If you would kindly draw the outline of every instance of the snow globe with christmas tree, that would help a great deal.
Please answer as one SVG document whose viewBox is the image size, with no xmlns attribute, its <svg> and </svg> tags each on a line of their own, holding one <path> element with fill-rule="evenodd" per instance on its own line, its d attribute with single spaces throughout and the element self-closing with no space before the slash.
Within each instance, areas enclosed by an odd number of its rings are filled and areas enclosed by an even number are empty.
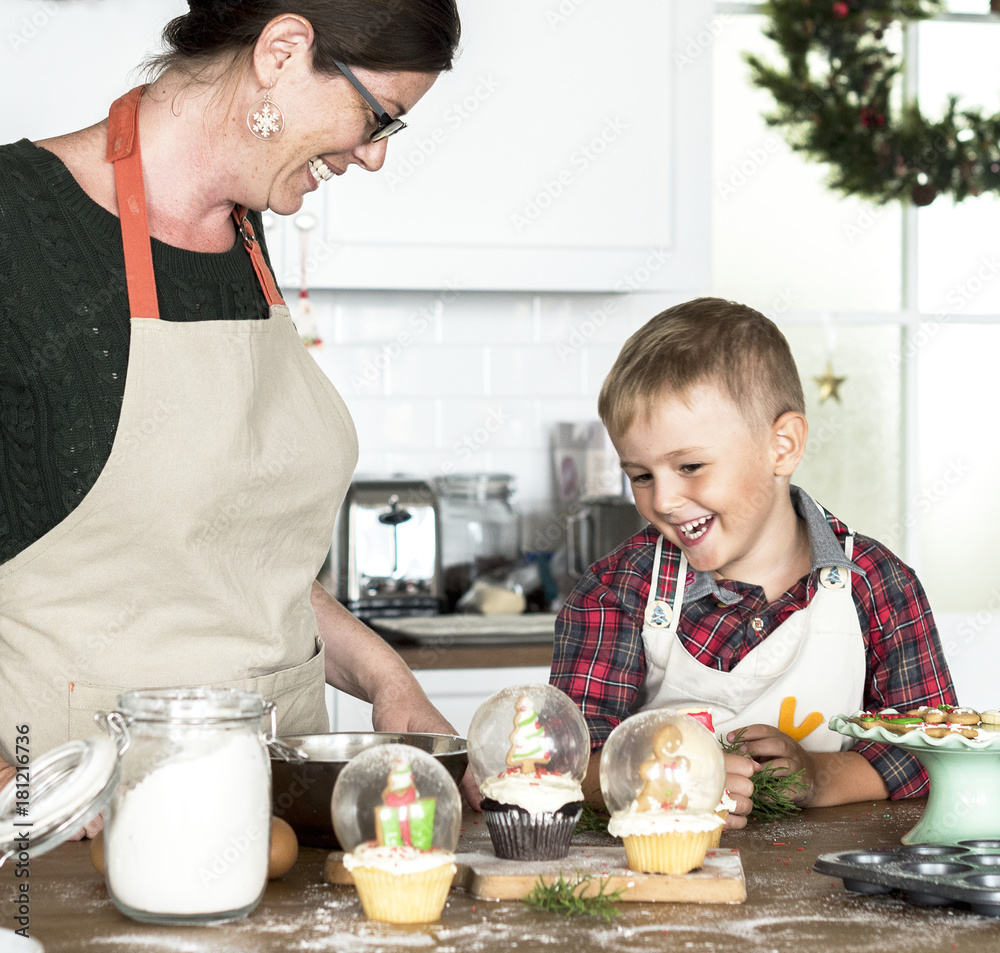
<svg viewBox="0 0 1000 953">
<path fill-rule="evenodd" d="M 487 699 L 474 714 L 468 733 L 469 763 L 483 796 L 482 809 L 497 857 L 524 860 L 556 860 L 568 854 L 570 840 L 583 807 L 582 783 L 590 756 L 589 730 L 577 705 L 559 689 L 547 684 L 510 686 Z"/>
<path fill-rule="evenodd" d="M 604 747 L 600 761 L 600 781 L 605 804 L 611 815 L 608 832 L 623 838 L 630 869 L 652 873 L 682 874 L 701 866 L 724 821 L 717 813 L 725 781 L 725 761 L 715 735 L 690 715 L 668 708 L 645 711 L 629 717 L 613 730 Z"/>
<path fill-rule="evenodd" d="M 350 871 L 368 919 L 397 923 L 422 923 L 438 921 L 456 870 L 454 853 L 460 832 L 461 802 L 457 786 L 448 771 L 431 755 L 409 745 L 387 744 L 365 749 L 349 761 L 339 775 L 332 794 L 332 820 L 337 837 L 345 852 L 344 867 Z"/>
</svg>

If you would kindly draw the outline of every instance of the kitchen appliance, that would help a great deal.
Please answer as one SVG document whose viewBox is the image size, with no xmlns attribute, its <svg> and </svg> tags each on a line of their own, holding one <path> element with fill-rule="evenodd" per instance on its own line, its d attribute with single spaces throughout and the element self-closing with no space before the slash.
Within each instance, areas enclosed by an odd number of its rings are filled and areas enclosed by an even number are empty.
<svg viewBox="0 0 1000 953">
<path fill-rule="evenodd" d="M 421 479 L 400 476 L 374 479 L 358 479 L 351 483 L 338 517 L 331 554 L 338 599 L 354 614 L 363 620 L 392 616 L 437 614 L 442 606 L 441 533 L 437 495 L 431 484 Z"/>
<path fill-rule="evenodd" d="M 554 424 L 552 434 L 553 472 L 557 502 L 562 506 L 575 503 L 586 497 L 627 494 L 624 476 L 619 464 L 619 458 L 603 424 L 597 421 L 559 422 Z"/>
<path fill-rule="evenodd" d="M 632 500 L 619 494 L 584 498 L 577 509 L 566 517 L 567 567 L 572 576 L 582 575 L 594 562 L 610 552 L 626 539 L 646 526 L 647 522 L 638 512 Z"/>
<path fill-rule="evenodd" d="M 469 473 L 440 476 L 435 482 L 439 497 L 442 532 L 442 561 L 445 595 L 448 613 L 454 611 L 459 600 L 480 578 L 487 578 L 497 583 L 503 582 L 499 577 L 513 569 L 518 563 L 520 548 L 520 516 L 515 504 L 515 477 L 505 473 Z"/>
</svg>

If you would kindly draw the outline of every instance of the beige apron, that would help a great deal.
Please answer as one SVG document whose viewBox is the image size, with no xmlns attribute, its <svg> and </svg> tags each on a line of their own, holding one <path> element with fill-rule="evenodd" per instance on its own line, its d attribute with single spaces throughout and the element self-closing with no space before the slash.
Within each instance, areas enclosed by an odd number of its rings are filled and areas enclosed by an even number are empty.
<svg viewBox="0 0 1000 953">
<path fill-rule="evenodd" d="M 706 666 L 689 653 L 678 636 L 687 563 L 682 551 L 673 557 L 678 561 L 674 594 L 658 595 L 663 536 L 657 541 L 649 599 L 645 610 L 642 634 L 647 668 L 636 709 L 695 707 L 711 707 L 716 731 L 721 735 L 751 724 L 766 724 L 776 726 L 810 751 L 838 751 L 850 746 L 853 741 L 827 729 L 828 719 L 836 714 L 853 712 L 862 707 L 866 662 L 863 636 L 851 589 L 850 572 L 842 567 L 823 568 L 819 574 L 820 584 L 807 606 L 793 613 L 726 673 Z M 848 536 L 844 546 L 847 559 L 852 558 L 853 536 Z"/>
<path fill-rule="evenodd" d="M 244 237 L 271 306 L 269 320 L 172 322 L 158 320 L 151 260 L 133 249 L 137 229 L 149 250 L 138 141 L 139 88 L 114 104 L 109 119 L 109 154 L 115 157 L 132 318 L 127 376 L 119 424 L 109 460 L 88 494 L 61 523 L 0 568 L 0 756 L 11 762 L 15 726 L 28 726 L 32 759 L 59 743 L 94 732 L 93 712 L 112 709 L 120 690 L 212 684 L 257 691 L 277 705 L 281 733 L 328 731 L 324 694 L 324 661 L 310 599 L 310 587 L 327 553 L 335 517 L 358 457 L 356 433 L 344 403 L 303 346 L 247 225 Z"/>
</svg>

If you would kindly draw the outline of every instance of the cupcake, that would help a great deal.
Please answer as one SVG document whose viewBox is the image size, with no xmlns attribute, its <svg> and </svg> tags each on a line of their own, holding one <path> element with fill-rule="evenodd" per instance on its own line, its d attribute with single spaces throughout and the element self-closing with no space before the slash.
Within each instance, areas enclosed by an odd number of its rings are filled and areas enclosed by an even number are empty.
<svg viewBox="0 0 1000 953">
<path fill-rule="evenodd" d="M 700 867 L 724 823 L 716 812 L 721 800 L 725 776 L 724 756 L 713 734 L 695 720 L 668 708 L 635 714 L 621 723 L 610 735 L 601 756 L 600 773 L 602 791 L 610 814 L 608 832 L 623 839 L 629 866 L 638 872 L 681 874 Z"/>
<path fill-rule="evenodd" d="M 394 923 L 425 923 L 439 920 L 456 870 L 454 853 L 460 831 L 461 805 L 458 789 L 447 770 L 430 755 L 407 745 L 393 744 L 367 748 L 350 761 L 338 777 L 332 797 L 333 822 L 337 837 L 345 852 L 343 864 L 351 873 L 367 918 Z"/>
<path fill-rule="evenodd" d="M 469 761 L 483 797 L 481 806 L 496 856 L 507 859 L 528 860 L 550 860 L 565 857 L 583 805 L 582 782 L 589 758 L 589 732 L 579 709 L 569 697 L 551 685 L 541 684 L 508 687 L 481 704 L 470 725 L 468 739 Z"/>
</svg>

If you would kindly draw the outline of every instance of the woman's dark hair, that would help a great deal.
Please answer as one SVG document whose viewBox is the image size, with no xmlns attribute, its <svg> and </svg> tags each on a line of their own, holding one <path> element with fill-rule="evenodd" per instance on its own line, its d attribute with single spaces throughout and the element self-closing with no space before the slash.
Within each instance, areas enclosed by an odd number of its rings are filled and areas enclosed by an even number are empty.
<svg viewBox="0 0 1000 953">
<path fill-rule="evenodd" d="M 167 51 L 146 62 L 150 72 L 158 73 L 170 68 L 190 68 L 211 58 L 229 55 L 234 63 L 250 53 L 267 23 L 283 13 L 297 14 L 310 22 L 314 30 L 313 67 L 330 75 L 340 74 L 333 60 L 370 70 L 433 73 L 449 70 L 460 38 L 460 22 L 455 0 L 188 0 L 190 12 L 169 22 L 162 35 Z"/>
</svg>

